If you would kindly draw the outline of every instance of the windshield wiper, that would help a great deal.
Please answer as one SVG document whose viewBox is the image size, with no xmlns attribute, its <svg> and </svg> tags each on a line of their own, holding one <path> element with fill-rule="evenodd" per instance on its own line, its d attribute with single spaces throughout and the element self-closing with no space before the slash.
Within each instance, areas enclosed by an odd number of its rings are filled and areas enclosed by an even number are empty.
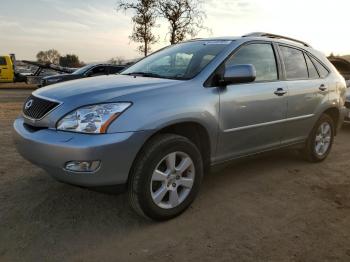
<svg viewBox="0 0 350 262">
<path fill-rule="evenodd" d="M 146 72 L 134 72 L 126 74 L 127 75 L 137 76 L 140 75 L 138 76 L 148 77 L 161 78 L 165 78 L 165 77 L 154 73 Z"/>
<path fill-rule="evenodd" d="M 165 79 L 182 80 L 186 80 L 186 78 L 178 76 L 163 76 L 158 74 L 147 72 L 131 72 L 133 73 L 128 73 L 123 75 L 139 76 L 146 77 L 163 78 Z"/>
</svg>

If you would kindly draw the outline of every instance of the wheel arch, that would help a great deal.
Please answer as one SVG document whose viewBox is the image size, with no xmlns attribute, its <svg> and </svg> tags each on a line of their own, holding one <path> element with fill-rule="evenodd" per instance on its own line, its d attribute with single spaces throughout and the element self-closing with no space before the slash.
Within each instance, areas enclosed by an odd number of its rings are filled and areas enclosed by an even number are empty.
<svg viewBox="0 0 350 262">
<path fill-rule="evenodd" d="M 189 121 L 187 122 L 182 122 L 169 125 L 164 127 L 156 132 L 153 136 L 160 134 L 168 133 L 175 134 L 183 136 L 187 138 L 196 145 L 200 152 L 202 156 L 203 162 L 205 165 L 210 163 L 212 148 L 211 144 L 211 140 L 207 129 L 201 124 L 197 122 Z"/>
<path fill-rule="evenodd" d="M 207 129 L 201 124 L 197 122 L 193 121 L 182 121 L 184 122 L 170 123 L 168 124 L 156 129 L 145 141 L 142 146 L 137 153 L 130 170 L 128 178 L 130 178 L 130 173 L 132 172 L 134 165 L 143 149 L 151 139 L 160 134 L 176 134 L 187 138 L 196 145 L 200 152 L 203 160 L 204 172 L 208 171 L 210 166 L 211 156 L 213 149 L 211 143 L 212 138 L 211 138 Z"/>
<path fill-rule="evenodd" d="M 330 107 L 322 112 L 324 113 L 322 114 L 326 114 L 331 117 L 334 122 L 335 126 L 335 136 L 337 133 L 340 122 L 340 116 L 341 114 L 339 108 L 335 107 Z"/>
</svg>

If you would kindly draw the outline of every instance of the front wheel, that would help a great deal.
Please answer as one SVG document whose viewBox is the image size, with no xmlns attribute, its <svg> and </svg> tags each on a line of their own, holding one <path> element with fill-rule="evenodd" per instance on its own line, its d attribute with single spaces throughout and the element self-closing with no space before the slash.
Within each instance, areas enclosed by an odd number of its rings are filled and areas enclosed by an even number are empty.
<svg viewBox="0 0 350 262">
<path fill-rule="evenodd" d="M 129 198 L 131 205 L 136 212 L 142 215 L 155 220 L 166 220 L 174 217 L 182 213 L 194 200 L 199 190 L 203 174 L 203 165 L 201 155 L 198 149 L 191 141 L 184 137 L 171 134 L 162 134 L 151 139 L 141 151 L 134 164 L 129 183 Z"/>
<path fill-rule="evenodd" d="M 327 114 L 323 114 L 317 122 L 310 134 L 305 147 L 303 151 L 306 158 L 311 162 L 320 162 L 324 160 L 328 155 L 331 149 L 334 139 L 334 132 L 335 128 L 333 119 Z"/>
</svg>

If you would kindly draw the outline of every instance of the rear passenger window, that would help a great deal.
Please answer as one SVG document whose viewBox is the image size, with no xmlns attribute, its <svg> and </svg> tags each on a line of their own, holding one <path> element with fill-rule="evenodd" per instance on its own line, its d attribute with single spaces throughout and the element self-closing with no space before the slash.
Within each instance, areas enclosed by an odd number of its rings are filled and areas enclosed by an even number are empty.
<svg viewBox="0 0 350 262">
<path fill-rule="evenodd" d="M 307 67 L 303 53 L 303 52 L 297 49 L 287 47 L 283 46 L 280 46 L 281 51 L 285 66 L 286 74 L 286 78 L 289 80 L 308 79 L 308 72 Z"/>
<path fill-rule="evenodd" d="M 274 52 L 271 44 L 250 44 L 241 48 L 229 58 L 225 65 L 226 67 L 234 65 L 251 64 L 255 67 L 256 71 L 256 77 L 255 81 L 274 81 L 278 79 L 278 74 L 276 62 Z"/>
<path fill-rule="evenodd" d="M 0 57 L 0 65 L 7 65 L 5 57 Z"/>
<path fill-rule="evenodd" d="M 321 77 L 324 78 L 329 74 L 328 68 L 327 70 L 320 62 L 319 62 L 314 58 L 311 55 L 311 59 L 316 66 Z"/>
<path fill-rule="evenodd" d="M 309 75 L 309 78 L 314 79 L 319 78 L 319 75 L 314 64 L 312 62 L 307 54 L 305 54 L 305 58 L 307 63 Z"/>
</svg>

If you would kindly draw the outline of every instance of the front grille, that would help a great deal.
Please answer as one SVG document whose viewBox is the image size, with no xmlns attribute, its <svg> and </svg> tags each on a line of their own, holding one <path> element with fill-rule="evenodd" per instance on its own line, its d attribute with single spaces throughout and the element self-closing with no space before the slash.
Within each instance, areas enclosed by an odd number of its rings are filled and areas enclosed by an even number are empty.
<svg viewBox="0 0 350 262">
<path fill-rule="evenodd" d="M 348 101 L 345 102 L 345 107 L 349 109 L 350 109 L 350 102 Z"/>
<path fill-rule="evenodd" d="M 59 105 L 59 103 L 50 101 L 40 98 L 39 98 L 32 95 L 28 97 L 23 106 L 23 114 L 28 117 L 37 120 L 43 118 L 46 114 Z"/>
</svg>

